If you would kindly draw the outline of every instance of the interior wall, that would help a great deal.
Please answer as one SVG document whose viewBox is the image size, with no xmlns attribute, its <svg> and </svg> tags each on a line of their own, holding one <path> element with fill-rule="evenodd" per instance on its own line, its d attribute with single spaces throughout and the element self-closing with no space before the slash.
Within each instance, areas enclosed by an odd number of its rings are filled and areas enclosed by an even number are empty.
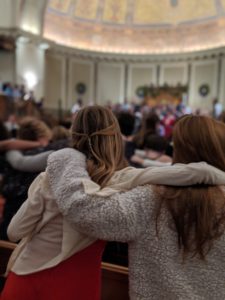
<svg viewBox="0 0 225 300">
<path fill-rule="evenodd" d="M 45 104 L 44 102 L 45 107 L 53 109 L 58 109 L 61 101 L 61 106 L 66 109 L 66 104 L 65 100 L 64 89 L 65 76 L 64 71 L 64 65 L 65 63 L 63 57 L 55 55 L 50 54 L 47 54 L 46 57 L 45 88 Z"/>
<path fill-rule="evenodd" d="M 35 34 L 41 34 L 43 30 L 44 18 L 44 14 L 47 3 L 47 1 L 45 0 L 23 0 L 22 5 L 22 7 L 20 13 L 20 17 L 19 24 L 20 28 L 28 32 Z M 10 0 L 13 1 L 15 0 Z"/>
<path fill-rule="evenodd" d="M 44 84 L 45 62 L 45 51 L 41 49 L 36 45 L 31 42 L 26 43 L 18 42 L 17 41 L 16 52 L 16 81 L 20 84 L 25 84 L 27 87 L 27 83 L 25 78 L 27 72 L 31 73 L 36 77 L 37 81 L 36 85 L 31 89 L 33 90 L 35 95 L 38 99 L 44 96 Z"/>
<path fill-rule="evenodd" d="M 97 103 L 100 104 L 105 104 L 110 101 L 112 103 L 123 103 L 125 96 L 124 92 L 125 92 L 124 88 L 125 84 L 125 77 L 124 73 L 125 65 L 121 63 L 122 64 L 114 63 L 99 63 L 98 65 L 97 86 Z"/>
<path fill-rule="evenodd" d="M 82 99 L 84 106 L 88 104 L 93 103 L 94 99 L 93 94 L 93 62 L 89 61 L 78 60 L 70 59 L 69 64 L 69 76 L 68 95 L 68 99 L 67 101 L 68 105 L 68 109 L 70 106 L 70 108 L 76 103 L 78 99 Z M 81 95 L 76 91 L 76 87 L 78 83 L 83 83 L 86 87 L 86 89 L 85 93 Z"/>
<path fill-rule="evenodd" d="M 212 102 L 214 98 L 218 97 L 218 59 L 210 59 L 212 60 L 207 60 L 192 62 L 191 67 L 191 76 L 189 96 L 189 105 L 194 108 L 206 109 L 212 111 Z M 209 93 L 205 96 L 201 95 L 199 90 L 202 85 L 207 85 L 209 88 Z"/>
<path fill-rule="evenodd" d="M 0 52 L 0 79 L 3 81 L 9 81 L 16 82 L 20 84 L 26 84 L 24 76 L 27 71 L 33 72 L 36 76 L 38 80 L 37 84 L 34 89 L 35 94 L 37 98 L 44 96 L 46 100 L 45 106 L 51 108 L 57 109 L 59 99 L 61 99 L 62 109 L 70 110 L 79 97 L 75 90 L 76 85 L 80 82 L 85 84 L 87 88 L 86 92 L 82 97 L 84 104 L 93 103 L 105 104 L 108 100 L 114 103 L 123 102 L 126 97 L 130 101 L 137 99 L 136 92 L 137 87 L 144 85 L 162 85 L 166 83 L 170 85 L 175 85 L 179 83 L 189 85 L 188 99 L 188 103 L 192 108 L 212 109 L 212 100 L 217 97 L 225 105 L 225 59 L 218 56 L 212 59 L 208 59 L 204 58 L 196 60 L 188 60 L 183 62 L 141 63 L 114 62 L 98 61 L 90 58 L 84 59 L 75 58 L 71 55 L 67 53 L 48 50 L 45 63 L 45 52 L 36 45 L 32 43 L 25 43 L 19 42 L 17 46 L 15 54 L 4 52 Z M 209 85 L 209 94 L 205 96 L 200 95 L 199 88 L 204 84 Z"/>
<path fill-rule="evenodd" d="M 14 52 L 12 52 L 0 51 L 0 82 L 11 82 L 16 83 L 15 80 L 15 56 Z"/>
<path fill-rule="evenodd" d="M 186 63 L 162 63 L 164 64 L 160 64 L 160 71 L 159 84 L 162 85 L 167 84 L 170 86 L 175 86 L 178 84 L 186 85 L 188 80 L 188 64 Z"/>
<path fill-rule="evenodd" d="M 148 86 L 152 84 L 155 85 L 157 84 L 157 65 L 155 64 L 130 64 L 128 68 L 128 89 L 127 96 L 128 94 L 128 99 L 133 99 L 138 100 L 136 93 L 137 88 L 141 86 L 147 85 Z"/>
<path fill-rule="evenodd" d="M 219 73 L 220 78 L 219 95 L 219 100 L 223 105 L 224 109 L 225 107 L 225 58 L 223 58 L 219 61 L 220 63 L 220 75 Z"/>
<path fill-rule="evenodd" d="M 62 80 L 66 81 L 63 85 L 62 89 L 67 93 L 66 100 L 63 107 L 70 110 L 74 103 L 79 98 L 75 91 L 75 87 L 78 82 L 86 83 L 87 91 L 83 97 L 84 104 L 93 103 L 95 98 L 95 93 L 97 94 L 96 98 L 96 102 L 103 105 L 109 101 L 113 103 L 123 102 L 126 97 L 128 101 L 137 100 L 136 91 L 137 87 L 150 84 L 159 85 L 168 84 L 174 86 L 180 83 L 184 85 L 189 84 L 188 104 L 193 108 L 199 108 L 211 110 L 212 104 L 212 99 L 216 97 L 224 98 L 225 90 L 223 86 L 225 86 L 225 59 L 223 60 L 220 79 L 220 89 L 218 89 L 218 70 L 218 58 L 208 60 L 204 59 L 196 61 L 188 62 L 161 63 L 157 65 L 156 63 L 147 64 L 141 63 L 130 63 L 126 72 L 125 73 L 126 63 L 98 62 L 96 72 L 94 69 L 95 62 L 90 59 L 83 60 L 69 58 L 65 73 L 69 73 L 66 80 L 64 75 L 60 75 Z M 202 84 L 207 84 L 210 90 L 208 96 L 200 96 L 199 89 Z M 190 73 L 189 70 L 189 63 L 190 65 Z"/>
<path fill-rule="evenodd" d="M 14 28 L 18 25 L 19 21 L 19 17 L 21 9 L 22 0 L 1 0 L 0 3 L 0 28 Z"/>
</svg>

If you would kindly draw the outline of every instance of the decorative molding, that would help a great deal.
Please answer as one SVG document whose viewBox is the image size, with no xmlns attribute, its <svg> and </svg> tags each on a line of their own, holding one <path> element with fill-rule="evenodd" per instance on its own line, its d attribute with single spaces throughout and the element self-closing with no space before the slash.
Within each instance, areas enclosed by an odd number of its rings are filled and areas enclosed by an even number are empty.
<svg viewBox="0 0 225 300">
<path fill-rule="evenodd" d="M 56 54 L 62 55 L 66 55 L 73 58 L 78 59 L 83 59 L 96 61 L 101 62 L 109 62 L 144 63 L 153 63 L 176 62 L 188 62 L 192 61 L 205 60 L 219 56 L 221 57 L 225 56 L 225 47 L 221 47 L 208 50 L 191 52 L 190 53 L 159 54 L 149 55 L 135 54 L 137 55 L 125 54 L 105 53 L 92 51 L 82 50 L 61 45 L 44 38 L 41 36 L 32 34 L 19 29 L 8 29 L 0 28 L 0 35 L 3 35 L 15 38 L 15 39 L 20 36 L 24 36 L 29 38 L 31 42 L 37 45 L 41 43 L 49 43 L 50 47 L 49 51 Z"/>
</svg>

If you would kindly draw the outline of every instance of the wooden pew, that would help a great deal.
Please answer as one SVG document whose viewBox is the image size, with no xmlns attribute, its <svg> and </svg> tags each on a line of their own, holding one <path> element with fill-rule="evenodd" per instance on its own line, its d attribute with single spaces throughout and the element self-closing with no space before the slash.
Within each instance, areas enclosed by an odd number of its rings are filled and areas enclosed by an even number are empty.
<svg viewBox="0 0 225 300">
<path fill-rule="evenodd" d="M 6 121 L 8 115 L 7 114 L 7 99 L 4 95 L 0 95 L 0 120 L 5 121 Z"/>
<path fill-rule="evenodd" d="M 129 300 L 128 291 L 128 269 L 129 268 L 113 264 L 102 262 L 101 269 L 102 267 L 102 293 L 101 300 Z M 5 281 L 4 274 L 5 273 L 9 258 L 17 244 L 6 241 L 0 240 L 0 291 L 2 290 Z"/>
<path fill-rule="evenodd" d="M 113 264 L 102 262 L 102 293 L 101 300 L 129 300 L 128 291 L 128 268 L 126 267 L 121 266 Z"/>
<path fill-rule="evenodd" d="M 10 256 L 14 249 L 15 249 L 16 245 L 17 244 L 6 241 L 0 240 L 0 276 L 1 276 L 5 273 L 8 261 Z"/>
<path fill-rule="evenodd" d="M 5 279 L 4 274 L 6 270 L 9 258 L 11 255 L 17 244 L 6 241 L 0 240 L 0 291 L 2 290 L 5 282 Z"/>
</svg>

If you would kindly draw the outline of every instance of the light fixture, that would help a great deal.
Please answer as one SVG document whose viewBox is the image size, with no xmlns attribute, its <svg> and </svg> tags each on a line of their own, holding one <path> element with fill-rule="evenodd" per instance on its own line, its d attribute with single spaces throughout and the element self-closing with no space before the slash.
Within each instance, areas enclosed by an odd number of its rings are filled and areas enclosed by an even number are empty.
<svg viewBox="0 0 225 300">
<path fill-rule="evenodd" d="M 24 78 L 26 82 L 26 84 L 29 89 L 33 89 L 37 83 L 38 81 L 36 74 L 32 73 L 34 72 L 29 71 L 24 74 Z"/>
</svg>

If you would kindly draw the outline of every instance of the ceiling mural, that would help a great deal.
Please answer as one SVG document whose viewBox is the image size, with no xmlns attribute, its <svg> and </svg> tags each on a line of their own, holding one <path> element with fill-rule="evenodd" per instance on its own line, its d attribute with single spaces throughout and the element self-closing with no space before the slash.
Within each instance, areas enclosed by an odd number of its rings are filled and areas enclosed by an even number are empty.
<svg viewBox="0 0 225 300">
<path fill-rule="evenodd" d="M 66 46 L 93 51 L 120 53 L 143 54 L 153 54 L 183 52 L 194 51 L 223 46 L 225 45 L 225 0 L 126 0 L 49 0 L 46 10 L 44 28 L 44 37 Z"/>
</svg>

